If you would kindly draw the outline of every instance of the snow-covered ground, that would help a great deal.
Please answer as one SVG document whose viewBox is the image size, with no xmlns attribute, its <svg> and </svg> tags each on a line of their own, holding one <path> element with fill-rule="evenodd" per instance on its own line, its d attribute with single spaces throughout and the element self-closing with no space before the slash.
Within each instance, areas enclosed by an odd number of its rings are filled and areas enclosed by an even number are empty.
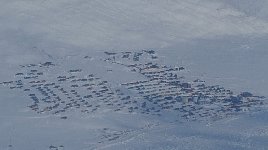
<svg viewBox="0 0 268 150">
<path fill-rule="evenodd" d="M 268 124 L 266 100 L 260 105 L 251 105 L 249 110 L 236 112 L 226 111 L 206 117 L 191 119 L 183 117 L 172 109 L 165 110 L 154 106 L 154 97 L 151 103 L 143 99 L 143 95 L 125 85 L 137 81 L 149 81 L 150 77 L 142 74 L 146 66 L 136 66 L 143 71 L 134 71 L 126 65 L 152 62 L 170 68 L 181 67 L 185 68 L 177 74 L 184 77 L 181 81 L 190 83 L 196 79 L 205 81 L 206 86 L 215 85 L 231 90 L 236 95 L 242 92 L 249 92 L 255 95 L 268 97 L 268 72 L 267 67 L 268 61 L 268 6 L 266 0 L 137 0 L 56 0 L 1 0 L 0 5 L 0 141 L 0 150 L 12 149 L 17 150 L 54 149 L 64 149 L 68 150 L 79 149 L 184 149 L 216 150 L 233 149 L 249 150 L 254 149 L 266 150 L 268 146 Z M 197 115 L 210 108 L 223 107 L 223 103 L 215 102 L 210 105 L 184 104 L 175 102 L 174 107 L 203 108 L 198 112 L 193 113 Z M 62 88 L 44 88 L 42 84 L 38 90 L 26 77 L 42 72 L 34 81 L 46 80 L 46 83 L 54 83 Z M 121 58 L 125 52 L 145 52 L 141 50 L 153 50 L 157 53 L 152 55 L 144 53 L 138 62 Z M 78 89 L 68 78 L 66 82 L 59 81 L 59 76 L 74 77 L 75 81 L 85 79 L 90 85 L 77 81 Z M 72 102 L 73 97 L 86 106 L 75 103 L 71 106 L 65 107 L 66 112 L 54 113 L 68 103 Z M 46 107 L 54 105 L 49 100 L 59 96 L 61 104 L 51 111 Z M 29 107 L 34 104 L 35 97 L 45 99 L 37 105 Z M 86 97 L 78 98 L 90 94 L 95 96 L 87 102 L 83 101 Z M 102 90 L 108 91 L 103 99 L 97 94 Z M 23 84 L 22 88 L 9 89 L 14 87 L 14 83 Z M 46 62 L 52 62 L 54 66 L 42 66 Z M 36 64 L 35 68 L 26 66 L 30 64 Z M 170 91 L 164 88 L 165 96 Z M 88 86 L 96 92 L 89 92 Z M 77 69 L 81 69 L 78 73 L 72 72 Z M 15 81 L 11 84 L 2 82 Z M 155 84 L 158 80 L 148 82 Z M 78 94 L 70 91 L 75 89 Z M 23 76 L 14 74 L 23 73 Z M 118 54 L 106 54 L 104 52 Z M 166 87 L 175 88 L 170 85 Z"/>
</svg>

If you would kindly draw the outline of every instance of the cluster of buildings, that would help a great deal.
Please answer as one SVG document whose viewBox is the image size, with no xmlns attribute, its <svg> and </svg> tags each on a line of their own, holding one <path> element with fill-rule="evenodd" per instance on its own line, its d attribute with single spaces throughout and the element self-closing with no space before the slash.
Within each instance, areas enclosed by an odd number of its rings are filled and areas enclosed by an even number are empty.
<svg viewBox="0 0 268 150">
<path fill-rule="evenodd" d="M 167 111 L 174 111 L 174 113 L 178 112 L 178 115 L 185 118 L 194 120 L 202 118 L 220 118 L 225 117 L 236 112 L 247 111 L 255 107 L 263 105 L 264 97 L 259 96 L 255 96 L 251 93 L 247 92 L 236 94 L 232 91 L 218 85 L 213 86 L 209 85 L 206 85 L 205 81 L 197 79 L 193 81 L 186 81 L 181 72 L 186 68 L 182 67 L 175 67 L 162 65 L 152 59 L 155 55 L 155 51 L 141 51 L 138 56 L 141 61 L 137 61 L 137 53 L 128 52 L 128 58 L 124 57 L 124 53 L 118 53 L 112 56 L 116 59 L 109 61 L 112 63 L 122 65 L 129 68 L 135 72 L 144 76 L 144 79 L 139 81 L 122 83 L 126 88 L 136 93 L 137 99 L 147 100 L 142 104 L 147 111 L 146 114 L 153 114 L 157 113 L 160 114 Z"/>
<path fill-rule="evenodd" d="M 121 83 L 120 88 L 112 86 L 109 82 L 102 79 L 80 68 L 71 69 L 65 68 L 67 70 L 58 71 L 53 73 L 48 70 L 56 65 L 52 62 L 48 62 L 36 64 L 32 64 L 21 66 L 23 70 L 14 75 L 17 80 L 2 82 L 1 84 L 7 86 L 11 89 L 18 89 L 26 93 L 32 101 L 32 104 L 28 107 L 38 113 L 48 113 L 61 116 L 60 119 L 67 119 L 66 112 L 72 111 L 86 113 L 94 113 L 100 111 L 108 110 L 118 112 L 139 113 L 151 115 L 162 115 L 166 113 L 171 113 L 189 120 L 196 120 L 212 118 L 217 119 L 222 118 L 237 112 L 247 111 L 256 107 L 263 105 L 264 101 L 264 97 L 254 95 L 248 92 L 244 92 L 236 94 L 232 91 L 218 85 L 206 85 L 205 81 L 198 79 L 192 81 L 186 80 L 182 72 L 186 71 L 183 66 L 175 67 L 160 64 L 156 52 L 151 50 L 146 50 L 138 52 L 124 52 L 120 53 L 106 52 L 103 60 L 108 63 L 126 68 L 131 72 L 143 77 L 135 80 L 129 78 L 129 82 Z M 122 88 L 128 90 L 128 92 L 123 92 L 119 89 Z"/>
<path fill-rule="evenodd" d="M 38 65 L 32 64 L 21 68 L 25 69 L 21 72 L 15 74 L 15 78 L 19 79 L 16 81 L 3 82 L 2 84 L 6 85 L 10 87 L 10 89 L 20 89 L 27 94 L 32 101 L 32 104 L 28 106 L 31 110 L 35 111 L 38 113 L 48 113 L 62 116 L 61 119 L 68 119 L 63 114 L 70 111 L 79 111 L 83 113 L 93 113 L 103 108 L 104 109 L 114 111 L 127 111 L 131 112 L 138 108 L 131 106 L 127 106 L 132 103 L 129 96 L 123 94 L 120 90 L 116 90 L 110 87 L 108 81 L 103 80 L 93 74 L 89 74 L 81 69 L 72 69 L 65 71 L 59 71 L 59 74 L 50 73 L 47 67 L 52 67 L 55 65 L 51 62 L 47 62 L 45 63 L 41 63 Z M 40 67 L 40 64 L 42 64 L 42 66 L 46 66 L 46 68 Z"/>
</svg>

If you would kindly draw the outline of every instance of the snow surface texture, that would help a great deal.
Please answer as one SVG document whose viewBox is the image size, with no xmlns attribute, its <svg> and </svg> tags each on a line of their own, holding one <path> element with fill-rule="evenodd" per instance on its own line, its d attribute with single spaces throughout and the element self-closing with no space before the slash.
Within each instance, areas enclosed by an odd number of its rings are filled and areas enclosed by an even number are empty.
<svg viewBox="0 0 268 150">
<path fill-rule="evenodd" d="M 263 0 L 141 0 L 56 0 L 0 0 L 0 66 L 2 70 L 0 74 L 0 149 L 18 149 L 22 150 L 45 149 L 201 149 L 236 149 L 266 149 L 268 136 L 266 99 L 268 90 L 268 70 L 266 69 L 268 57 L 267 44 L 268 34 L 267 1 Z M 164 86 L 165 95 L 161 101 L 155 98 L 163 95 L 151 93 L 150 98 L 141 93 L 160 89 L 159 80 L 151 81 L 151 76 L 144 74 L 145 68 L 151 67 L 155 70 L 179 68 L 179 72 L 172 72 L 172 79 L 176 73 L 180 83 L 189 83 L 196 88 L 194 80 L 205 81 L 205 87 L 215 86 L 232 92 L 234 97 L 224 95 L 226 103 L 211 99 L 211 97 L 196 99 L 184 93 L 183 97 L 191 97 L 188 100 L 171 95 L 168 90 L 172 89 L 174 85 Z M 142 81 L 147 84 L 148 89 L 142 90 L 128 86 L 138 81 Z M 134 54 L 154 49 L 157 53 L 152 56 L 145 54 L 138 61 Z M 175 84 L 169 75 L 160 76 L 165 81 L 171 81 Z M 244 90 L 254 94 L 245 93 L 246 99 L 239 96 Z M 175 92 L 188 91 L 187 87 L 174 90 Z M 149 62 L 157 63 L 156 66 L 143 66 Z M 125 56 L 126 52 L 131 52 L 131 61 Z M 215 88 L 209 96 L 215 96 L 222 92 L 215 93 Z M 139 65 L 134 67 L 128 66 L 134 63 Z M 207 100 L 211 105 L 202 103 Z M 192 111 L 201 107 L 200 111 Z M 201 112 L 211 110 L 206 114 Z M 150 87 L 147 83 L 155 85 Z"/>
</svg>

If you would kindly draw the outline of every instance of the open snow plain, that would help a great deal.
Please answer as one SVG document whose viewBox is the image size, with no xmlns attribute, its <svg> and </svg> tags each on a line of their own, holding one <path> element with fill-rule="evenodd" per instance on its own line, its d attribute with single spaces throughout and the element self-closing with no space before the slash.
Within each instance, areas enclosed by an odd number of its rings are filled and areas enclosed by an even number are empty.
<svg viewBox="0 0 268 150">
<path fill-rule="evenodd" d="M 268 146 L 268 113 L 267 109 L 268 75 L 268 46 L 267 41 L 268 37 L 267 2 L 263 0 L 250 1 L 208 0 L 139 0 L 135 1 L 125 0 L 90 0 L 60 0 L 56 1 L 46 0 L 1 0 L 0 5 L 0 117 L 0 149 L 25 150 L 42 150 L 135 149 L 226 150 L 266 150 Z"/>
</svg>

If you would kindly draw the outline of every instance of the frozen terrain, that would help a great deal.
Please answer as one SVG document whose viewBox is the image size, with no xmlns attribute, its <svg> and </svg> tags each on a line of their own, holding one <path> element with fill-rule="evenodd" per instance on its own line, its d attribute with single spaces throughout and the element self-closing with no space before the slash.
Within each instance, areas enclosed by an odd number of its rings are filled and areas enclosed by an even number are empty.
<svg viewBox="0 0 268 150">
<path fill-rule="evenodd" d="M 266 0 L 134 0 L 56 0 L 1 0 L 0 7 L 0 150 L 34 150 L 115 149 L 175 149 L 186 150 L 190 149 L 209 150 L 266 150 L 268 146 L 268 113 L 267 109 L 268 85 L 268 49 L 268 4 Z"/>
</svg>

